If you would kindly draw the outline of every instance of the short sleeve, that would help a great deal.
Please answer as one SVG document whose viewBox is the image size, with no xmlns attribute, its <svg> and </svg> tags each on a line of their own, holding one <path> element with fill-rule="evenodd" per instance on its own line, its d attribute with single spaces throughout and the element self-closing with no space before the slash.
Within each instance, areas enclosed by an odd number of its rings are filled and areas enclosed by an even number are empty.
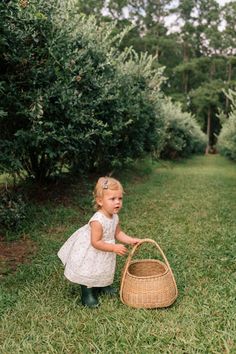
<svg viewBox="0 0 236 354">
<path fill-rule="evenodd" d="M 114 234 L 117 226 L 119 222 L 119 218 L 117 214 L 115 214 L 114 213 L 113 218 L 110 219 L 100 212 L 96 212 L 89 221 L 89 226 L 92 221 L 97 221 L 102 225 L 103 231 L 103 232 L 107 233 L 111 233 Z"/>
<path fill-rule="evenodd" d="M 97 212 L 90 218 L 92 219 L 90 219 L 88 224 L 91 225 L 89 224 L 93 221 L 98 221 L 102 226 L 104 229 L 104 218 L 102 214 L 98 212 Z"/>
</svg>

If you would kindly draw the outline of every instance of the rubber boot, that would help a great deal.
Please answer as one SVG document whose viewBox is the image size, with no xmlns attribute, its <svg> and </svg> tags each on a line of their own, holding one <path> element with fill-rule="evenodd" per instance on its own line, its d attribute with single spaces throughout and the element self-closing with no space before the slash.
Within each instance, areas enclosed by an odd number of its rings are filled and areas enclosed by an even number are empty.
<svg viewBox="0 0 236 354">
<path fill-rule="evenodd" d="M 97 298 L 93 292 L 93 288 L 88 288 L 87 286 L 81 285 L 81 299 L 83 306 L 86 306 L 91 308 L 95 308 L 99 306 L 99 304 Z"/>
<path fill-rule="evenodd" d="M 117 295 L 117 290 L 111 286 L 109 285 L 110 286 L 100 287 L 96 288 L 98 294 L 110 295 L 112 296 Z"/>
</svg>

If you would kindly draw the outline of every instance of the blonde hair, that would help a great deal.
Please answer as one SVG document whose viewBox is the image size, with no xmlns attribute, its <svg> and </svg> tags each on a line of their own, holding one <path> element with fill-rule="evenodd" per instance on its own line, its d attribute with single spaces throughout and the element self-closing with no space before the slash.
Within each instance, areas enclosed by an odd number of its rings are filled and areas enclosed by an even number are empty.
<svg viewBox="0 0 236 354">
<path fill-rule="evenodd" d="M 102 198 L 104 194 L 104 190 L 121 190 L 123 194 L 124 192 L 124 190 L 120 182 L 114 178 L 105 176 L 106 177 L 100 177 L 97 182 L 94 189 L 93 194 L 94 199 L 93 200 L 95 209 L 97 210 L 101 208 L 100 207 L 97 202 L 97 198 Z"/>
</svg>

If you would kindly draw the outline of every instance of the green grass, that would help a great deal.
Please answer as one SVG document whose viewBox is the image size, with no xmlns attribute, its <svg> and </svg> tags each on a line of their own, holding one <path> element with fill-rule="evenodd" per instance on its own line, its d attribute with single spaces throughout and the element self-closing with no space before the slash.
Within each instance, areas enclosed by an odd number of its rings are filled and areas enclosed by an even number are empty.
<svg viewBox="0 0 236 354">
<path fill-rule="evenodd" d="M 0 352 L 4 354 L 19 353 L 82 353 L 122 354 L 127 353 L 141 354 L 158 353 L 170 354 L 187 353 L 236 353 L 235 291 L 236 275 L 235 259 L 236 221 L 236 165 L 219 156 L 205 156 L 174 163 L 168 163 L 164 165 L 143 163 L 131 172 L 125 172 L 119 176 L 125 187 L 124 208 L 119 217 L 124 230 L 131 235 L 153 238 L 159 243 L 168 259 L 175 275 L 179 291 L 178 299 L 171 308 L 147 310 L 130 308 L 122 304 L 118 298 L 101 298 L 101 306 L 94 310 L 83 308 L 80 304 L 80 295 L 72 295 L 69 285 L 63 277 L 63 269 L 56 255 L 58 248 L 73 231 L 87 221 L 92 213 L 90 206 L 90 196 L 80 194 L 80 186 L 73 185 L 74 193 L 66 207 L 60 204 L 50 203 L 36 207 L 38 215 L 30 231 L 30 237 L 34 239 L 38 246 L 38 253 L 31 264 L 24 265 L 14 274 L 2 279 L 0 300 L 2 316 L 0 331 Z M 151 246 L 140 251 L 138 258 L 148 255 L 157 256 L 155 249 Z M 115 282 L 119 286 L 121 268 L 125 263 L 125 258 L 119 258 Z"/>
</svg>

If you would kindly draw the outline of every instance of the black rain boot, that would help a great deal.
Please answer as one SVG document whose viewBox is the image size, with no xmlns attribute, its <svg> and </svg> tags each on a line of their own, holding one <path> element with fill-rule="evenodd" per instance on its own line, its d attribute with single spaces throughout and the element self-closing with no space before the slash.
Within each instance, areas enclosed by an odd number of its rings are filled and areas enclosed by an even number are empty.
<svg viewBox="0 0 236 354">
<path fill-rule="evenodd" d="M 110 295 L 111 296 L 117 295 L 117 290 L 111 286 L 109 284 L 109 286 L 94 288 L 96 289 L 98 294 Z"/>
<path fill-rule="evenodd" d="M 87 286 L 81 285 L 81 299 L 83 306 L 86 306 L 91 308 L 95 308 L 99 306 L 99 304 L 97 298 L 94 294 L 93 292 L 93 288 L 88 288 Z"/>
</svg>

